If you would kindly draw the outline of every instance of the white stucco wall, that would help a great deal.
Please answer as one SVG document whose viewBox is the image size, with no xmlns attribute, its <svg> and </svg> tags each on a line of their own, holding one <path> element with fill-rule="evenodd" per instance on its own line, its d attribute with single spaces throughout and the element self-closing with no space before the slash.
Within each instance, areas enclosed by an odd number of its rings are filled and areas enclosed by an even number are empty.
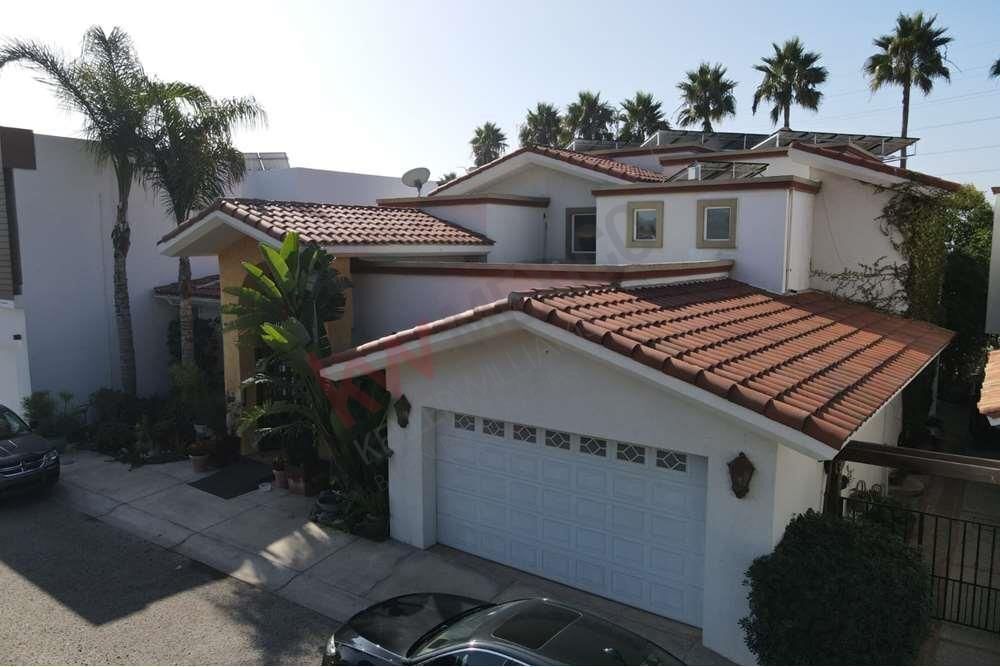
<svg viewBox="0 0 1000 667">
<path fill-rule="evenodd" d="M 579 285 L 582 281 L 578 278 L 529 278 L 486 276 L 467 276 L 361 273 L 353 274 L 355 314 L 354 341 L 358 344 L 409 328 L 455 314 L 507 297 L 511 292 L 558 286 Z"/>
<path fill-rule="evenodd" d="M 780 537 L 788 516 L 817 504 L 822 488 L 817 466 L 801 455 L 786 456 L 781 445 L 752 433 L 731 417 L 707 410 L 703 405 L 527 332 L 513 331 L 389 370 L 389 385 L 394 395 L 404 393 L 413 405 L 409 426 L 404 430 L 391 418 L 389 436 L 394 455 L 390 460 L 390 493 L 392 537 L 424 548 L 435 542 L 434 409 L 445 409 L 666 448 L 708 457 L 703 634 L 705 645 L 740 663 L 753 662 L 737 622 L 747 611 L 743 574 L 754 557 L 769 552 Z M 740 500 L 731 491 L 727 463 L 743 451 L 756 467 L 749 494 Z M 625 397 L 610 409 L 609 397 Z"/>
<path fill-rule="evenodd" d="M 561 261 L 566 259 L 566 236 L 565 217 L 567 208 L 595 207 L 594 197 L 591 190 L 608 183 L 578 177 L 536 165 L 532 165 L 506 177 L 490 183 L 482 188 L 482 192 L 547 197 L 551 200 L 548 208 L 544 209 L 547 232 L 544 238 L 544 259 L 551 261 Z"/>
<path fill-rule="evenodd" d="M 892 446 L 896 446 L 902 429 L 902 394 L 899 393 L 885 405 L 853 434 L 852 439 L 867 442 Z M 870 488 L 875 484 L 881 485 L 887 491 L 889 467 L 850 462 L 845 465 L 850 468 L 852 480 L 845 494 L 857 485 L 858 481 L 864 481 L 866 486 Z"/>
<path fill-rule="evenodd" d="M 811 194 L 792 190 L 789 217 L 786 289 L 799 291 L 808 289 L 810 285 L 810 268 L 815 200 L 815 196 Z"/>
<path fill-rule="evenodd" d="M 12 301 L 0 300 L 0 404 L 4 405 L 23 416 L 21 400 L 31 393 L 31 383 L 24 311 L 16 306 Z"/>
<path fill-rule="evenodd" d="M 82 401 L 100 387 L 120 385 L 113 298 L 111 231 L 114 222 L 116 197 L 112 170 L 97 166 L 84 140 L 35 134 L 37 170 L 14 170 L 14 176 L 23 276 L 23 292 L 17 303 L 24 311 L 33 389 L 70 390 Z M 132 228 L 128 270 L 140 394 L 160 393 L 168 388 L 166 331 L 177 310 L 152 296 L 152 287 L 177 281 L 177 260 L 160 254 L 155 243 L 176 225 L 164 209 L 160 195 L 134 184 L 128 213 Z M 251 173 L 237 191 L 242 196 L 374 204 L 379 197 L 414 194 L 395 178 L 295 168 Z M 191 269 L 195 277 L 219 273 L 215 257 L 194 257 Z"/>
<path fill-rule="evenodd" d="M 542 260 L 547 208 L 481 203 L 477 204 L 420 207 L 427 213 L 485 235 L 496 243 L 488 249 L 487 262 L 537 262 Z"/>
<path fill-rule="evenodd" d="M 598 197 L 597 264 L 649 263 L 713 259 L 735 259 L 732 278 L 775 292 L 782 292 L 784 263 L 787 195 L 787 190 L 721 190 L 709 192 L 681 192 Z M 696 249 L 697 225 L 697 206 L 699 199 L 738 199 L 735 249 Z M 626 248 L 626 227 L 627 205 L 629 201 L 662 202 L 664 207 L 663 244 L 660 248 Z"/>
<path fill-rule="evenodd" d="M 360 205 L 374 205 L 378 198 L 413 196 L 417 194 L 415 189 L 404 185 L 398 176 L 385 176 L 293 167 L 289 168 L 248 172 L 244 180 L 236 189 L 235 196 L 267 199 Z M 424 194 L 434 187 L 434 182 L 423 187 Z"/>
<path fill-rule="evenodd" d="M 812 237 L 811 270 L 832 273 L 837 273 L 846 269 L 857 269 L 860 262 L 870 264 L 880 257 L 886 257 L 888 264 L 901 261 L 898 254 L 892 247 L 888 237 L 882 233 L 879 219 L 891 194 L 886 192 L 877 193 L 872 186 L 846 177 L 813 168 L 810 178 L 822 182 L 821 189 L 815 196 Z M 818 289 L 830 289 L 829 283 L 814 275 L 809 280 L 812 287 Z"/>
<path fill-rule="evenodd" d="M 114 222 L 116 198 L 113 175 L 109 167 L 97 167 L 85 141 L 53 136 L 35 135 L 37 170 L 16 170 L 14 176 L 24 287 L 19 301 L 24 308 L 33 388 L 73 392 L 78 400 L 86 400 L 90 393 L 103 386 L 119 386 L 119 370 L 113 299 L 111 230 Z M 131 244 L 128 266 L 139 392 L 145 394 L 163 391 L 167 386 L 166 370 L 169 360 L 166 343 L 166 328 L 174 312 L 152 298 L 152 287 L 177 280 L 177 259 L 161 256 L 154 244 L 176 225 L 163 208 L 159 195 L 134 184 L 130 200 Z M 192 270 L 195 277 L 218 272 L 214 258 L 193 258 Z"/>
</svg>

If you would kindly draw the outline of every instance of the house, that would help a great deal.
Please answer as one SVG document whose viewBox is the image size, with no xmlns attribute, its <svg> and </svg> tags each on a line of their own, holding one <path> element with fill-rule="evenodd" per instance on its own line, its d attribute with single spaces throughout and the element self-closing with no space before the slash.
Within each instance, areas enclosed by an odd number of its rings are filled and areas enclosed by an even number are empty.
<svg viewBox="0 0 1000 667">
<path fill-rule="evenodd" d="M 114 312 L 110 234 L 116 198 L 113 175 L 109 167 L 98 167 L 86 140 L 35 134 L 28 130 L 0 128 L 0 161 L 3 165 L 0 204 L 0 402 L 20 410 L 20 399 L 34 389 L 71 392 L 82 402 L 97 388 L 118 386 L 119 367 Z M 169 295 L 169 284 L 177 281 L 177 261 L 159 253 L 155 242 L 177 225 L 164 208 L 161 195 L 138 184 L 133 187 L 130 201 L 131 241 L 128 269 L 140 395 L 164 392 L 168 387 L 167 326 L 177 317 L 176 298 Z M 289 199 L 323 200 L 326 196 L 347 203 L 374 204 L 376 198 L 411 193 L 397 178 L 291 167 L 285 153 L 247 154 L 247 175 L 236 187 L 234 195 Z M 219 274 L 214 256 L 193 260 L 193 275 L 200 278 Z M 203 317 L 218 317 L 218 297 L 196 302 Z"/>
<path fill-rule="evenodd" d="M 354 285 L 344 320 L 327 325 L 336 350 L 321 372 L 332 381 L 381 372 L 396 401 L 409 406 L 408 419 L 389 419 L 391 533 L 396 539 L 421 547 L 444 544 L 700 627 L 705 645 L 737 662 L 752 661 L 737 622 L 747 612 L 743 575 L 753 558 L 773 549 L 791 515 L 822 505 L 827 463 L 852 439 L 895 446 L 901 426 L 901 390 L 948 345 L 952 333 L 929 324 L 888 315 L 831 297 L 827 275 L 896 253 L 876 222 L 890 194 L 884 188 L 907 182 L 954 191 L 958 184 L 892 166 L 884 159 L 915 139 L 782 131 L 769 135 L 661 131 L 639 148 L 521 148 L 433 190 L 426 197 L 384 197 L 373 207 L 225 199 L 162 239 L 165 254 L 218 256 L 222 285 L 243 280 L 235 259 L 253 259 L 258 241 L 274 245 L 290 230 L 329 248 Z M 232 391 L 252 369 L 253 351 L 226 342 L 227 386 Z M 857 464 L 853 475 L 870 483 L 887 481 L 884 468 Z"/>
</svg>

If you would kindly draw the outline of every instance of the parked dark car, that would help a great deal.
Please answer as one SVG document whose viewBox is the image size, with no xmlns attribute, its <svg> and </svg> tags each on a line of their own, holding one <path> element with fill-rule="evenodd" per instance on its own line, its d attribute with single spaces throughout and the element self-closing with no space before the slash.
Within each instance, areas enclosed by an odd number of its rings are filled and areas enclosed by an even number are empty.
<svg viewBox="0 0 1000 667">
<path fill-rule="evenodd" d="M 323 665 L 553 665 L 677 665 L 684 664 L 668 651 L 630 631 L 600 618 L 548 599 L 526 599 L 496 604 L 456 595 L 425 593 L 400 596 L 377 604 L 357 614 L 340 627 L 328 641 L 323 661 Z"/>
<path fill-rule="evenodd" d="M 51 487 L 60 477 L 60 463 L 59 454 L 55 447 L 44 438 L 32 432 L 28 425 L 17 415 L 7 407 L 0 405 L 0 494 L 16 489 L 32 486 Z"/>
</svg>

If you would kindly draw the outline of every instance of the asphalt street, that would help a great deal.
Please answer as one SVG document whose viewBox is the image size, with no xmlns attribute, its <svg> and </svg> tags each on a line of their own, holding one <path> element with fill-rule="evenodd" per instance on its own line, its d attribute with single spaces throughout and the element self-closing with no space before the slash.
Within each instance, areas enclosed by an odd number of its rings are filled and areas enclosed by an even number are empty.
<svg viewBox="0 0 1000 667">
<path fill-rule="evenodd" d="M 334 627 L 326 617 L 76 512 L 46 495 L 31 494 L 0 499 L 0 663 L 31 664 L 131 663 L 138 664 L 319 664 L 323 645 Z"/>
</svg>

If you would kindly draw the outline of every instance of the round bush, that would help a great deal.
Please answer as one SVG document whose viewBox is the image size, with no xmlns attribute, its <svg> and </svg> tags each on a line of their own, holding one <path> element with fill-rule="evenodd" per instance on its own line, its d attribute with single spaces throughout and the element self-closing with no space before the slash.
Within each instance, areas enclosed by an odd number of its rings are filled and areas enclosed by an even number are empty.
<svg viewBox="0 0 1000 667">
<path fill-rule="evenodd" d="M 877 525 L 819 514 L 811 510 L 792 519 L 774 552 L 755 559 L 747 572 L 750 614 L 739 622 L 745 631 L 748 646 L 762 664 L 912 664 L 929 630 L 931 603 L 931 577 L 919 553 Z"/>
</svg>

